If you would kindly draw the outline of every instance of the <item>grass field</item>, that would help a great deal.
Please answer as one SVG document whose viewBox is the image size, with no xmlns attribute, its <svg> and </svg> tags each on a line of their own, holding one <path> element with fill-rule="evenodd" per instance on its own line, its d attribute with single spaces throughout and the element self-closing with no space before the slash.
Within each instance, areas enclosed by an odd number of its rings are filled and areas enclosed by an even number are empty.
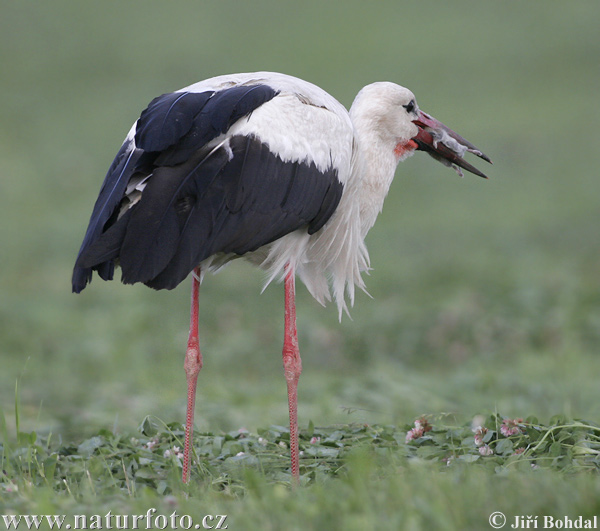
<svg viewBox="0 0 600 531">
<path fill-rule="evenodd" d="M 163 514 L 228 515 L 229 529 L 489 529 L 488 515 L 501 510 L 511 523 L 519 515 L 552 516 L 589 518 L 600 513 L 600 480 L 596 459 L 600 402 L 597 382 L 600 366 L 600 186 L 595 156 L 600 138 L 598 4 L 591 2 L 389 2 L 163 2 L 132 0 L 128 2 L 2 2 L 0 99 L 0 373 L 1 445 L 0 514 L 144 514 L 151 507 Z M 201 342 L 205 364 L 199 382 L 196 419 L 200 460 L 189 489 L 180 484 L 177 459 L 163 454 L 176 443 L 185 408 L 183 361 L 189 301 L 189 285 L 167 293 L 97 280 L 79 296 L 70 294 L 71 268 L 103 176 L 132 122 L 153 97 L 216 74 L 256 70 L 282 71 L 316 82 L 348 106 L 361 86 L 376 79 L 399 82 L 414 90 L 421 107 L 478 145 L 495 161 L 487 181 L 468 175 L 463 179 L 420 153 L 400 166 L 382 215 L 367 240 L 374 269 L 366 280 L 371 298 L 360 293 L 350 319 L 338 321 L 335 307 L 322 308 L 298 287 L 298 322 L 304 370 L 299 386 L 299 414 L 306 454 L 314 453 L 300 489 L 290 491 L 285 466 L 285 432 L 270 427 L 287 423 L 287 408 L 281 362 L 283 292 L 273 284 L 261 295 L 263 274 L 240 262 L 205 280 L 201 292 Z M 469 432 L 473 417 L 526 419 L 537 438 L 504 444 L 493 456 L 480 456 Z M 421 414 L 432 421 L 435 438 L 405 443 L 406 431 Z M 517 460 L 511 450 L 524 443 L 530 453 Z M 544 433 L 553 442 L 531 453 Z M 158 428 L 157 451 L 147 451 Z M 232 459 L 241 450 L 256 460 Z"/>
</svg>

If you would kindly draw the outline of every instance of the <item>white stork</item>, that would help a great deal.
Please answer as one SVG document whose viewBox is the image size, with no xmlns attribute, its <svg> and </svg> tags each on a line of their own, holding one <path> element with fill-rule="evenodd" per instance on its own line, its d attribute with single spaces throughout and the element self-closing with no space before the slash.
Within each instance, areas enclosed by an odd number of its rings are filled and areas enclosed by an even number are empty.
<svg viewBox="0 0 600 531">
<path fill-rule="evenodd" d="M 112 280 L 116 263 L 121 266 L 123 283 L 141 282 L 155 289 L 172 289 L 193 273 L 190 334 L 184 365 L 186 374 L 188 399 L 182 481 L 188 482 L 197 377 L 203 363 L 198 340 L 198 292 L 205 270 L 214 271 L 241 255 L 268 272 L 268 280 L 285 279 L 285 326 L 283 361 L 289 399 L 291 474 L 297 480 L 299 475 L 297 417 L 297 385 L 301 370 L 295 319 L 295 275 L 301 279 L 315 299 L 323 304 L 333 296 L 341 314 L 346 309 L 345 294 L 352 305 L 355 287 L 364 288 L 361 272 L 369 269 L 369 256 L 363 240 L 380 212 L 398 163 L 420 149 L 461 173 L 459 166 L 479 176 L 486 176 L 462 158 L 467 151 L 491 162 L 479 149 L 418 108 L 413 92 L 394 83 L 380 82 L 367 85 L 357 95 L 349 113 L 335 98 L 311 83 L 283 74 L 260 72 L 215 77 L 154 99 L 133 126 L 106 175 L 75 265 L 72 279 L 74 293 L 82 292 L 96 270 L 103 280 Z"/>
</svg>

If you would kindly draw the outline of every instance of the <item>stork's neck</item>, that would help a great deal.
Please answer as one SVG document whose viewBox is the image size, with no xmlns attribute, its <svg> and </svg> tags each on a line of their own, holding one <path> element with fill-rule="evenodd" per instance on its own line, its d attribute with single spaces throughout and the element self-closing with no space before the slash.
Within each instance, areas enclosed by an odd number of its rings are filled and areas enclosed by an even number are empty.
<svg viewBox="0 0 600 531">
<path fill-rule="evenodd" d="M 382 210 L 384 201 L 394 177 L 395 171 L 399 161 L 404 157 L 404 153 L 395 152 L 396 144 L 393 139 L 386 138 L 377 127 L 376 123 L 367 116 L 355 112 L 353 107 L 350 112 L 355 129 L 357 144 L 357 157 L 355 163 L 354 172 L 357 179 L 357 197 L 360 204 L 361 228 L 362 228 L 363 238 L 374 224 L 378 215 Z"/>
</svg>

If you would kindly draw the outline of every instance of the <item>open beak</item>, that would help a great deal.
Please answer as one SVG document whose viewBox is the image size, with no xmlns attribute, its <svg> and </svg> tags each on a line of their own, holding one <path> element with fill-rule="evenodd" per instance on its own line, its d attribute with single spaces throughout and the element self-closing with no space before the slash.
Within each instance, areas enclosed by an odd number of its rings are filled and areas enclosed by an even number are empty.
<svg viewBox="0 0 600 531">
<path fill-rule="evenodd" d="M 462 137 L 446 126 L 434 118 L 423 111 L 419 110 L 417 119 L 412 121 L 419 129 L 417 136 L 412 139 L 418 145 L 417 149 L 425 151 L 437 160 L 444 164 L 453 168 L 462 176 L 462 168 L 474 174 L 487 179 L 486 175 L 463 159 L 464 154 L 468 152 L 472 153 L 491 164 L 492 162 L 484 153 Z"/>
</svg>

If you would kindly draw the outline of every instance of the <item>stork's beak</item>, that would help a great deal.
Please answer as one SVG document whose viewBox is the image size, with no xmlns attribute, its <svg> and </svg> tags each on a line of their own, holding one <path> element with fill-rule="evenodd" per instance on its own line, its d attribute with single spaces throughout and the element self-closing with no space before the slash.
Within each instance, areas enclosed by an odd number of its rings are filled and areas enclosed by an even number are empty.
<svg viewBox="0 0 600 531">
<path fill-rule="evenodd" d="M 487 179 L 487 176 L 462 158 L 466 152 L 472 153 L 491 164 L 492 162 L 484 153 L 462 137 L 436 119 L 419 109 L 417 119 L 412 121 L 419 129 L 417 136 L 411 139 L 417 143 L 417 149 L 425 151 L 437 160 L 444 164 L 453 168 L 462 176 L 462 168 L 474 174 Z"/>
</svg>

